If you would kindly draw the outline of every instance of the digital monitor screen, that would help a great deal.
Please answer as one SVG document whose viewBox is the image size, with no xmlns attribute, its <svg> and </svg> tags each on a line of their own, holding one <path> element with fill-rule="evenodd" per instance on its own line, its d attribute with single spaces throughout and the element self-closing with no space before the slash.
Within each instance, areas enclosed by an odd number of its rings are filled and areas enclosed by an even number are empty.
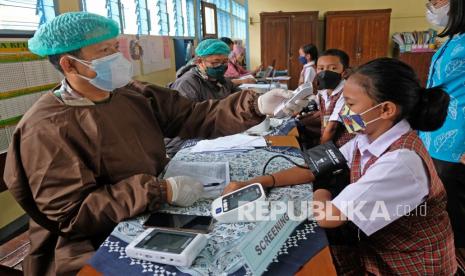
<svg viewBox="0 0 465 276">
<path fill-rule="evenodd" d="M 248 188 L 232 194 L 223 199 L 227 201 L 229 210 L 235 209 L 235 208 L 239 207 L 239 203 L 242 202 L 241 206 L 242 205 L 248 202 L 250 202 L 260 198 L 261 194 L 261 192 L 259 188 L 255 186 L 254 187 Z"/>
<path fill-rule="evenodd" d="M 195 237 L 195 234 L 183 233 L 170 233 L 154 231 L 147 236 L 140 242 L 134 247 L 139 248 L 152 250 L 171 253 L 178 254 L 182 252 L 189 244 Z"/>
</svg>

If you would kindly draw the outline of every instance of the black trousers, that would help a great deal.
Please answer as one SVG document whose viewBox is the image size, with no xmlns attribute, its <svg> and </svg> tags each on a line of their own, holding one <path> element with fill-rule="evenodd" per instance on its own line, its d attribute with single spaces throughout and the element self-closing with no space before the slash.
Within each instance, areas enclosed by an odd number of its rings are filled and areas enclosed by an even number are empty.
<svg viewBox="0 0 465 276">
<path fill-rule="evenodd" d="M 451 222 L 455 238 L 455 246 L 459 248 L 465 248 L 465 165 L 458 163 L 453 163 L 435 159 L 433 159 L 437 172 L 445 187 L 447 194 L 447 209 Z"/>
</svg>

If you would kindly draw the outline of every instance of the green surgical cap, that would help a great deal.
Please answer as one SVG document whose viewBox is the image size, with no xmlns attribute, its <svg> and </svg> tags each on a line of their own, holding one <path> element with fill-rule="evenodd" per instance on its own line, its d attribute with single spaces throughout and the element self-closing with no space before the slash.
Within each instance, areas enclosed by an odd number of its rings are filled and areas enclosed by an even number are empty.
<svg viewBox="0 0 465 276">
<path fill-rule="evenodd" d="M 202 57 L 212 55 L 229 55 L 230 51 L 231 51 L 228 45 L 222 41 L 217 39 L 207 39 L 199 43 L 199 44 L 196 49 L 195 52 L 197 56 Z"/>
<path fill-rule="evenodd" d="M 61 15 L 46 23 L 39 28 L 28 42 L 28 46 L 31 52 L 41 56 L 46 56 L 64 53 L 80 49 L 84 47 L 117 37 L 119 34 L 119 26 L 115 21 L 99 15 L 86 12 L 69 12 Z"/>
</svg>

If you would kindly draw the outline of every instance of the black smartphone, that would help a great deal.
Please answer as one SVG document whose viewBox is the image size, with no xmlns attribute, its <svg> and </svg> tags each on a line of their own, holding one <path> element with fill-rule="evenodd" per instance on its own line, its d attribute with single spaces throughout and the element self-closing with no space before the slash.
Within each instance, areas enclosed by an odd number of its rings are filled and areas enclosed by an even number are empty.
<svg viewBox="0 0 465 276">
<path fill-rule="evenodd" d="M 144 227 L 148 228 L 149 227 L 159 228 L 176 229 L 186 230 L 203 233 L 207 233 L 210 231 L 212 222 L 212 217 L 208 216 L 185 215 L 181 214 L 175 214 L 156 212 L 151 214 L 144 224 Z"/>
</svg>

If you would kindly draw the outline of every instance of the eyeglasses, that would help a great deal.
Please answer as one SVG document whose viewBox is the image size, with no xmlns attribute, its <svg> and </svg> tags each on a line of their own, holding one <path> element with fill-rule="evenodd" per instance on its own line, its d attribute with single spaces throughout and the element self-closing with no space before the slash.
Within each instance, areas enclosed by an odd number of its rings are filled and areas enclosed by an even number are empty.
<svg viewBox="0 0 465 276">
<path fill-rule="evenodd" d="M 429 0 L 428 4 L 427 2 L 426 5 L 427 9 L 432 12 L 434 7 L 436 9 L 443 7 L 449 3 L 449 0 Z"/>
<path fill-rule="evenodd" d="M 223 65 L 227 65 L 228 61 L 227 60 L 223 61 L 216 62 L 212 62 L 205 60 L 205 63 L 209 64 L 211 68 L 212 67 L 217 67 Z"/>
</svg>

